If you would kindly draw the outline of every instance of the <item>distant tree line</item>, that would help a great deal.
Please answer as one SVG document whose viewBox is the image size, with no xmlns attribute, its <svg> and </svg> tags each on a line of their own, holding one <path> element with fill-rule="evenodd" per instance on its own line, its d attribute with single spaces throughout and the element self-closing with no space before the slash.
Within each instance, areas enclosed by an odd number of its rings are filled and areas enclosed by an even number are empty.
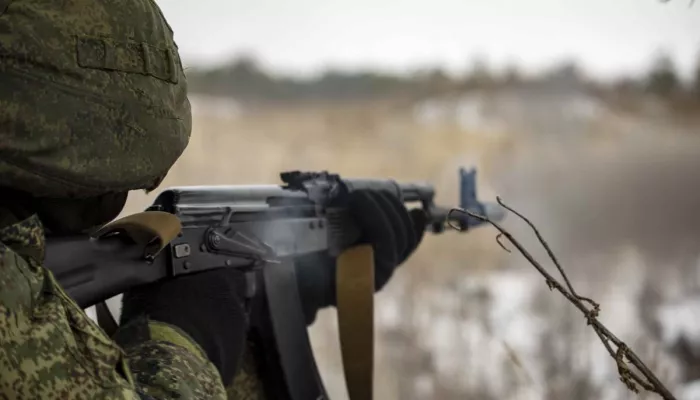
<svg viewBox="0 0 700 400">
<path fill-rule="evenodd" d="M 536 79 L 546 79 L 563 71 L 577 71 L 575 64 L 568 64 L 535 78 L 524 78 L 514 65 L 498 75 L 492 72 L 485 63 L 477 61 L 464 75 L 456 77 L 450 75 L 440 68 L 423 69 L 407 75 L 392 74 L 373 71 L 346 72 L 330 70 L 316 77 L 303 79 L 266 71 L 253 56 L 243 55 L 220 67 L 206 69 L 194 68 L 187 71 L 191 92 L 236 98 L 243 101 L 283 101 L 318 100 L 328 101 L 357 100 L 401 96 L 420 97 L 453 91 L 457 92 L 477 88 L 514 85 Z M 691 99 L 700 102 L 700 53 L 691 81 L 681 79 L 673 60 L 666 53 L 661 53 L 656 58 L 645 76 L 641 78 L 625 78 L 613 85 L 611 89 L 639 93 L 647 93 L 662 97 Z"/>
<path fill-rule="evenodd" d="M 222 96 L 230 96 L 243 100 L 259 101 L 314 100 L 342 100 L 407 95 L 453 83 L 441 70 L 437 69 L 428 73 L 418 74 L 406 77 L 371 71 L 347 72 L 331 70 L 317 77 L 307 79 L 285 76 L 264 71 L 257 60 L 249 56 L 242 56 L 221 67 L 206 69 L 192 69 L 187 71 L 190 91 Z"/>
</svg>

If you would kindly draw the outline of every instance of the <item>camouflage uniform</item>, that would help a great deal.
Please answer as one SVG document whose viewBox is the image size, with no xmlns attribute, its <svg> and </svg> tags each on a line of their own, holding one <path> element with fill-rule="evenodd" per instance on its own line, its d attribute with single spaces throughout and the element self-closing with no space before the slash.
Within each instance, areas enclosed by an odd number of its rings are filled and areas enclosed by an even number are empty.
<svg viewBox="0 0 700 400">
<path fill-rule="evenodd" d="M 41 223 L 35 215 L 27 219 L 4 226 L 0 231 L 0 338 L 0 397 L 10 399 L 140 399 L 145 393 L 157 399 L 222 399 L 226 398 L 218 373 L 196 345 L 175 328 L 153 322 L 143 327 L 143 321 L 136 321 L 120 329 L 116 339 L 125 344 L 123 350 L 105 335 L 101 329 L 65 294 L 49 271 L 41 267 L 44 239 Z M 5 222 L 12 217 L 4 215 Z"/>
<path fill-rule="evenodd" d="M 187 145 L 191 129 L 190 108 L 186 93 L 186 82 L 171 29 L 152 0 L 0 0 L 0 182 L 3 186 L 21 190 L 39 198 L 83 198 L 157 187 Z M 9 399 L 222 399 L 227 397 L 217 371 L 198 345 L 177 328 L 151 321 L 136 320 L 120 329 L 114 343 L 62 290 L 50 272 L 41 266 L 44 254 L 45 219 L 31 213 L 19 214 L 6 202 L 0 206 L 0 398 Z"/>
</svg>

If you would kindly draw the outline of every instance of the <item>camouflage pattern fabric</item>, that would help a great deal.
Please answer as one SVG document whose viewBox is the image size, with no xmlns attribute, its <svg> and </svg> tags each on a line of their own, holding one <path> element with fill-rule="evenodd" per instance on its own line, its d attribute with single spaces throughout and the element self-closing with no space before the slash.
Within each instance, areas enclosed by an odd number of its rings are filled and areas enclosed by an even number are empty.
<svg viewBox="0 0 700 400">
<path fill-rule="evenodd" d="M 191 130 L 191 113 L 186 80 L 171 29 L 154 0 L 0 0 L 0 182 L 7 187 L 20 188 L 38 197 L 88 197 L 109 192 L 156 188 L 187 145 Z"/>
<path fill-rule="evenodd" d="M 44 253 L 44 232 L 40 221 L 35 215 L 25 220 L 3 225 L 0 229 L 0 399 L 102 399 L 106 400 L 157 399 L 226 399 L 226 394 L 217 371 L 213 365 L 203 357 L 200 349 L 175 330 L 155 324 L 129 324 L 117 335 L 128 339 L 123 350 L 104 333 L 62 290 L 51 273 L 39 265 Z M 0 208 L 0 220 L 8 221 L 7 214 Z"/>
</svg>

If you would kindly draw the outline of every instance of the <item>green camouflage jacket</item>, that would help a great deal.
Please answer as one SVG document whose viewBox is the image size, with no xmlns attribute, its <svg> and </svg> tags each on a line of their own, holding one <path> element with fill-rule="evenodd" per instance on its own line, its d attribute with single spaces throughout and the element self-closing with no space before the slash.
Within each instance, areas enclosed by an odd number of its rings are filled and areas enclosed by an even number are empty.
<svg viewBox="0 0 700 400">
<path fill-rule="evenodd" d="M 40 221 L 34 216 L 22 221 L 11 221 L 0 212 L 0 255 L 0 399 L 120 399 L 225 399 L 226 395 L 216 368 L 203 355 L 203 351 L 183 334 L 172 327 L 147 321 L 134 321 L 121 329 L 116 340 L 124 346 L 119 346 L 107 336 L 59 286 L 51 272 L 41 266 L 44 253 L 44 233 Z"/>
</svg>

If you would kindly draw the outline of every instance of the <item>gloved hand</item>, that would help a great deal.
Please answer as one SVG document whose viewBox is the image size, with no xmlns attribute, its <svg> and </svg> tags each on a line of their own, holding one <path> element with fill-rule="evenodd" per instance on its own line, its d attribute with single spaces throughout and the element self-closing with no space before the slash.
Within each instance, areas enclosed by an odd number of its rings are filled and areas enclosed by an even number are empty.
<svg viewBox="0 0 700 400">
<path fill-rule="evenodd" d="M 359 243 L 370 244 L 374 247 L 375 277 L 375 292 L 381 290 L 391 277 L 396 267 L 400 265 L 411 255 L 421 242 L 428 219 L 422 209 L 416 209 L 409 211 L 397 197 L 386 191 L 358 190 L 350 194 L 348 209 L 350 216 L 362 231 Z M 318 310 L 336 304 L 336 260 L 325 252 L 321 252 L 300 257 L 295 260 L 295 271 L 307 325 L 313 323 Z"/>
<path fill-rule="evenodd" d="M 205 352 L 208 359 L 217 367 L 225 386 L 231 384 L 242 358 L 248 326 L 245 301 L 246 285 L 245 273 L 231 268 L 219 269 L 181 276 L 174 279 L 136 287 L 123 295 L 120 325 L 124 325 L 135 318 L 144 315 L 151 320 L 169 324 L 182 330 L 194 340 Z"/>
</svg>

